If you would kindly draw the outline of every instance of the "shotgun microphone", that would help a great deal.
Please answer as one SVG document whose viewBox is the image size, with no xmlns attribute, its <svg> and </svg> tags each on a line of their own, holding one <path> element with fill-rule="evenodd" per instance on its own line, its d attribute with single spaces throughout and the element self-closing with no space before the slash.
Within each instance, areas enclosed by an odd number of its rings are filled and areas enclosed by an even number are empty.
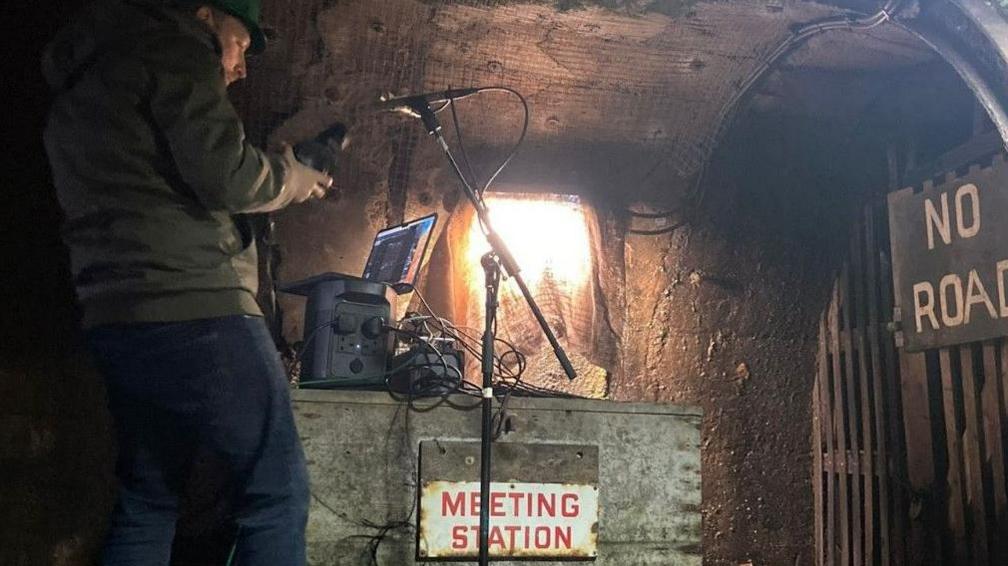
<svg viewBox="0 0 1008 566">
<path fill-rule="evenodd" d="M 479 92 L 481 88 L 461 88 L 420 94 L 395 97 L 384 94 L 376 104 L 376 109 L 386 111 L 404 113 L 419 118 L 431 103 L 445 102 L 470 96 Z"/>
</svg>

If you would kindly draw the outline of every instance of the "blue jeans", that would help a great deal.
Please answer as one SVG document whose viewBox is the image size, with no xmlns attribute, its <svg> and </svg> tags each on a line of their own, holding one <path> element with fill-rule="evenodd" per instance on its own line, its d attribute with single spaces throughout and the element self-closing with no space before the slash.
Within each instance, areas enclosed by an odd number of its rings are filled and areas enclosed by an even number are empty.
<svg viewBox="0 0 1008 566">
<path fill-rule="evenodd" d="M 234 503 L 234 518 L 238 526 L 234 564 L 238 566 L 301 566 L 305 564 L 305 530 L 309 498 L 306 464 L 293 419 L 286 375 L 263 320 L 247 315 L 179 322 L 109 325 L 88 330 L 87 337 L 98 367 L 106 379 L 109 405 L 116 427 L 119 454 L 116 469 L 120 487 L 104 550 L 103 563 L 107 566 L 169 565 L 179 503 L 194 467 L 213 461 L 226 477 Z"/>
</svg>

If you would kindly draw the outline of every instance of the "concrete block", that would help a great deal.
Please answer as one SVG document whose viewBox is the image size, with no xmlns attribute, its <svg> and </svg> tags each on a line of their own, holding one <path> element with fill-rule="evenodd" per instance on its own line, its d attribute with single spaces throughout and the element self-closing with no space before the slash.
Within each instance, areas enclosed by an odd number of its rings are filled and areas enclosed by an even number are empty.
<svg viewBox="0 0 1008 566">
<path fill-rule="evenodd" d="M 308 461 L 313 499 L 308 529 L 309 563 L 320 565 L 369 565 L 372 548 L 385 530 L 376 552 L 379 564 L 415 564 L 416 494 L 419 443 L 429 440 L 479 442 L 480 411 L 458 410 L 445 403 L 424 412 L 413 411 L 384 393 L 368 392 L 300 390 L 293 393 L 295 414 Z M 700 425 L 702 415 L 699 408 L 590 400 L 512 398 L 508 403 L 509 427 L 500 442 L 589 445 L 598 447 L 599 517 L 599 556 L 594 563 L 613 566 L 630 564 L 699 566 L 701 562 Z M 475 398 L 451 398 L 455 406 L 475 403 Z M 419 407 L 431 407 L 433 401 L 415 401 Z"/>
</svg>

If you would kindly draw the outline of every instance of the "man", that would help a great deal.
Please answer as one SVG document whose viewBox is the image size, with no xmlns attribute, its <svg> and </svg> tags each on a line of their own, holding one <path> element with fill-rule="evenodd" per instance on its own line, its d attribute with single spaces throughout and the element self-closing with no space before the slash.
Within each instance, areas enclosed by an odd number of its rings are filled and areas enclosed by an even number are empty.
<svg viewBox="0 0 1008 566">
<path fill-rule="evenodd" d="M 99 0 L 59 33 L 46 52 L 42 66 L 55 94 L 45 137 L 58 197 L 65 214 L 64 232 L 89 345 L 106 380 L 109 404 L 117 430 L 119 492 L 103 554 L 104 565 L 168 565 L 180 495 L 185 491 L 194 462 L 214 462 L 226 470 L 238 524 L 235 565 L 303 565 L 308 499 L 306 465 L 292 417 L 286 376 L 255 301 L 257 266 L 254 238 L 242 213 L 271 211 L 324 194 L 333 180 L 297 162 L 289 147 L 279 154 L 268 154 L 248 144 L 225 87 L 246 76 L 245 51 L 259 52 L 266 42 L 258 25 L 259 0 L 202 0 L 203 5 L 152 0 Z"/>
</svg>

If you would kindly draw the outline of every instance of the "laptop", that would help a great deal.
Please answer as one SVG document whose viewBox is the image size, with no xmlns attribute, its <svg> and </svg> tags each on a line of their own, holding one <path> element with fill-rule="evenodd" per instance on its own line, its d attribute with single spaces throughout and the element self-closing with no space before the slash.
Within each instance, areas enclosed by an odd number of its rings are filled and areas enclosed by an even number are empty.
<svg viewBox="0 0 1008 566">
<path fill-rule="evenodd" d="M 363 272 L 360 276 L 329 272 L 279 286 L 280 291 L 307 296 L 311 294 L 317 285 L 330 281 L 340 280 L 351 283 L 354 281 L 387 286 L 398 294 L 408 293 L 412 290 L 437 220 L 437 213 L 378 231 L 374 239 Z M 369 292 L 384 293 L 378 289 Z M 374 288 L 364 284 L 363 288 Z"/>
<path fill-rule="evenodd" d="M 421 266 L 437 217 L 436 213 L 421 218 L 379 231 L 374 239 L 361 279 L 367 281 L 389 285 L 399 294 L 411 290 Z"/>
</svg>

